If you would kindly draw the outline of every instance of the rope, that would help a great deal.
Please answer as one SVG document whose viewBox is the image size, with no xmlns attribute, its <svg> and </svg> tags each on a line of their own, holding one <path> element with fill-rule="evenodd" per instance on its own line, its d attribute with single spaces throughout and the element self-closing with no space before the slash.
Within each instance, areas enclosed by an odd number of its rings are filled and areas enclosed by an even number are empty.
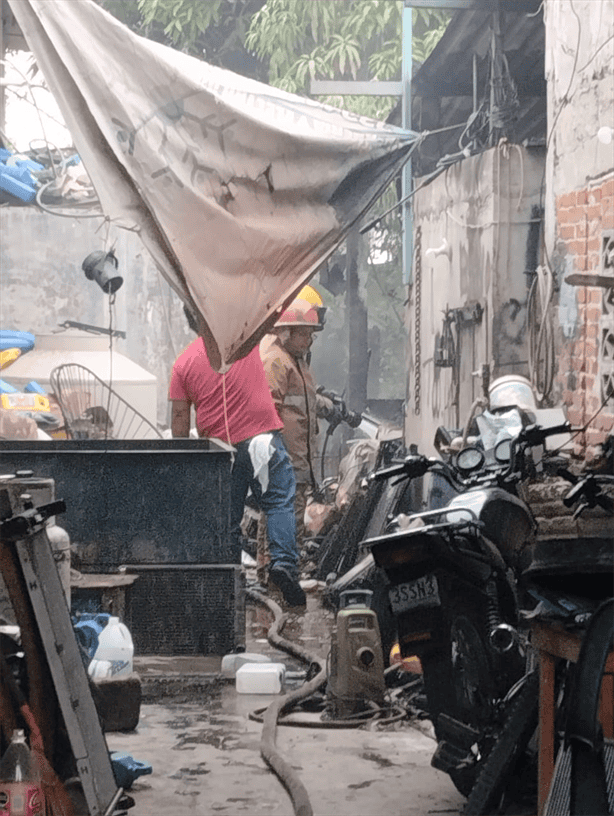
<svg viewBox="0 0 614 816">
<path fill-rule="evenodd" d="M 227 408 L 226 381 L 226 372 L 222 372 L 222 387 L 223 407 L 225 427 L 228 443 L 231 447 L 231 469 L 234 464 L 235 458 L 235 449 L 231 441 L 229 428 Z"/>
</svg>

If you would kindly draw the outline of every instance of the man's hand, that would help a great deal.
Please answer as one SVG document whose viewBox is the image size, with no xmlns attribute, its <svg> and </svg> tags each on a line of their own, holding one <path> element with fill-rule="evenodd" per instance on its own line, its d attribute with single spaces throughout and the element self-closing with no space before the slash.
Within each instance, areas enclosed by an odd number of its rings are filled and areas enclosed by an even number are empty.
<svg viewBox="0 0 614 816">
<path fill-rule="evenodd" d="M 173 438 L 184 437 L 189 437 L 190 431 L 190 421 L 191 403 L 186 400 L 172 400 L 171 430 Z"/>
</svg>

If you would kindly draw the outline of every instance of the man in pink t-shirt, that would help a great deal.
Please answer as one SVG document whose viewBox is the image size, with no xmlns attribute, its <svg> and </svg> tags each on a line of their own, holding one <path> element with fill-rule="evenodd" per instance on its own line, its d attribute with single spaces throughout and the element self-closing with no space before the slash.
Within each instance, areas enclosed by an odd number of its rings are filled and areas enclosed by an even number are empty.
<svg viewBox="0 0 614 816">
<path fill-rule="evenodd" d="M 198 436 L 220 439 L 233 445 L 235 449 L 231 483 L 231 535 L 237 546 L 237 561 L 241 534 L 240 528 L 248 487 L 266 516 L 271 563 L 268 581 L 280 591 L 288 607 L 305 607 L 305 595 L 299 583 L 294 506 L 296 484 L 293 467 L 280 432 L 283 425 L 274 406 L 257 346 L 245 357 L 235 362 L 225 374 L 216 373 L 210 365 L 202 337 L 197 337 L 174 362 L 169 388 L 169 398 L 172 403 L 172 437 L 188 437 L 190 432 L 191 407 L 195 407 Z M 263 484 L 255 473 L 252 457 L 264 450 L 269 453 L 268 480 Z M 186 308 L 186 315 L 193 330 L 195 326 Z"/>
</svg>

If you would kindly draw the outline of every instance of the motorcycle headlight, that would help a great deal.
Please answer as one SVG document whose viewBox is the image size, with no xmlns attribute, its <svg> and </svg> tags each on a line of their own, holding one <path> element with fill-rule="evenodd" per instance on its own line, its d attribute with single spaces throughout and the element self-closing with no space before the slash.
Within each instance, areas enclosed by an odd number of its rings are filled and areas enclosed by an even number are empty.
<svg viewBox="0 0 614 816">
<path fill-rule="evenodd" d="M 485 460 L 483 452 L 478 447 L 466 447 L 457 454 L 456 461 L 456 468 L 464 474 L 472 472 L 481 468 Z"/>
<path fill-rule="evenodd" d="M 496 461 L 502 464 L 508 463 L 511 459 L 512 447 L 512 439 L 507 438 L 500 441 L 494 448 L 494 454 Z"/>
</svg>

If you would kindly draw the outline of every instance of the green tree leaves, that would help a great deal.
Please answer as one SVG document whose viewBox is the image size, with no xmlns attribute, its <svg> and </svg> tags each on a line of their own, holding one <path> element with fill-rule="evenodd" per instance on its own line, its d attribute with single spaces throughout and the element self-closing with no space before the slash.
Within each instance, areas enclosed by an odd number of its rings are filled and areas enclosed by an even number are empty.
<svg viewBox="0 0 614 816">
<path fill-rule="evenodd" d="M 142 17 L 143 25 L 148 26 L 155 22 L 163 26 L 164 33 L 175 43 L 180 47 L 184 46 L 189 49 L 203 32 L 219 22 L 223 0 L 207 0 L 207 2 L 185 2 L 185 0 L 137 0 L 137 5 Z"/>
</svg>

